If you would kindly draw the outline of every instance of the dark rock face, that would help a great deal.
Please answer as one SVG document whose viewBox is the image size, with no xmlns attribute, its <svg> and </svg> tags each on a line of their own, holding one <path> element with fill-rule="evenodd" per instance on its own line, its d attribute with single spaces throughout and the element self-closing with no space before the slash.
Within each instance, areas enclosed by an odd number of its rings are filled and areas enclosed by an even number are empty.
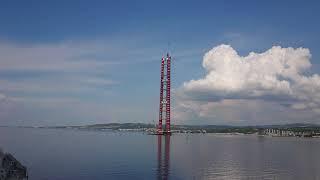
<svg viewBox="0 0 320 180">
<path fill-rule="evenodd" d="M 0 149 L 0 180 L 19 180 L 28 179 L 27 172 L 27 168 L 24 166 L 10 154 L 8 153 L 3 153 Z"/>
</svg>

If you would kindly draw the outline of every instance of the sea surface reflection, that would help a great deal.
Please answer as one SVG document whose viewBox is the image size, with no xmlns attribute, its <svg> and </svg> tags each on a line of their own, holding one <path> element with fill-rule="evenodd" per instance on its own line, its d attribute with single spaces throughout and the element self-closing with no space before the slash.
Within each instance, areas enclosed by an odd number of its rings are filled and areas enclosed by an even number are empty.
<svg viewBox="0 0 320 180">
<path fill-rule="evenodd" d="M 160 180 L 167 180 L 169 176 L 170 164 L 170 137 L 172 136 L 166 136 L 158 135 L 158 152 L 157 150 L 158 164 L 157 179 Z M 165 139 L 164 146 L 163 148 L 162 145 L 162 139 Z M 163 153 L 163 149 L 164 147 L 164 152 Z"/>
<path fill-rule="evenodd" d="M 0 127 L 0 144 L 4 152 L 10 152 L 22 164 L 28 167 L 28 175 L 30 180 L 67 180 L 74 179 L 81 180 L 94 179 L 103 180 L 107 179 L 126 180 L 149 180 L 156 179 L 161 180 L 216 179 L 220 180 L 265 179 L 288 180 L 320 180 L 320 138 L 279 138 L 238 135 L 190 134 L 175 134 L 171 136 L 160 136 L 131 132 L 104 131 L 94 131 L 58 129 L 11 128 Z"/>
</svg>

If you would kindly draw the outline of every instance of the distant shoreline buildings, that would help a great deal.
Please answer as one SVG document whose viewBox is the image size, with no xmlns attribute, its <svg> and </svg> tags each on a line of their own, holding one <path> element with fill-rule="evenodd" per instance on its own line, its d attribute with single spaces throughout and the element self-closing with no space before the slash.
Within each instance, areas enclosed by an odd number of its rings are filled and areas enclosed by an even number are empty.
<svg viewBox="0 0 320 180">
<path fill-rule="evenodd" d="M 276 137 L 320 137 L 320 132 L 315 130 L 311 130 L 295 129 L 296 130 L 288 129 L 266 129 L 263 131 L 263 135 L 271 136 Z"/>
</svg>

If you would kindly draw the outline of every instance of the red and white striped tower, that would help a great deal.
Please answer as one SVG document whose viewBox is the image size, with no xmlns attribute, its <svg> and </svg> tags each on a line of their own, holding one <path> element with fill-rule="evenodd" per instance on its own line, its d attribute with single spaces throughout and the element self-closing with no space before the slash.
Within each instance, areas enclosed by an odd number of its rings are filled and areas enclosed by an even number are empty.
<svg viewBox="0 0 320 180">
<path fill-rule="evenodd" d="M 159 115 L 158 134 L 171 134 L 170 127 L 170 112 L 171 108 L 170 103 L 170 94 L 171 84 L 170 86 L 171 78 L 171 58 L 169 54 L 167 52 L 167 56 L 162 58 L 161 63 L 161 73 L 160 78 L 161 76 L 160 87 L 160 96 Z M 165 121 L 165 128 L 163 128 L 163 121 Z"/>
</svg>

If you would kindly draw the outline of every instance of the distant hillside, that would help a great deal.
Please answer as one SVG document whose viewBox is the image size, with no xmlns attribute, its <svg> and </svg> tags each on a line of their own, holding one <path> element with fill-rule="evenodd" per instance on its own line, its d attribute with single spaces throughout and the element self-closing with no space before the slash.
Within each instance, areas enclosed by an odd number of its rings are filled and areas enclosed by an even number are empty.
<svg viewBox="0 0 320 180">
<path fill-rule="evenodd" d="M 194 131 L 203 130 L 209 133 L 243 133 L 248 134 L 255 133 L 262 129 L 272 128 L 275 129 L 289 129 L 293 130 L 298 131 L 302 129 L 307 130 L 320 130 L 320 125 L 312 124 L 297 123 L 295 124 L 273 125 L 250 126 L 239 126 L 217 125 L 172 125 L 172 130 Z M 103 130 L 107 129 L 114 130 L 142 130 L 156 128 L 154 124 L 138 123 L 109 123 L 105 124 L 98 124 L 79 126 L 65 126 L 45 127 L 42 128 L 72 128 L 77 129 L 98 130 Z"/>
<path fill-rule="evenodd" d="M 303 123 L 293 123 L 291 124 L 275 125 L 270 125 L 256 126 L 254 127 L 263 128 L 309 128 L 307 127 L 313 128 L 320 127 L 320 125 L 319 124 Z"/>
<path fill-rule="evenodd" d="M 114 130 L 125 129 L 133 129 L 150 128 L 154 128 L 155 126 L 156 125 L 141 123 L 108 123 L 106 124 L 96 124 L 80 126 L 61 126 L 45 127 L 42 128 L 69 128 L 86 129 L 97 129 L 95 130 L 102 129 L 110 129 Z"/>
</svg>

